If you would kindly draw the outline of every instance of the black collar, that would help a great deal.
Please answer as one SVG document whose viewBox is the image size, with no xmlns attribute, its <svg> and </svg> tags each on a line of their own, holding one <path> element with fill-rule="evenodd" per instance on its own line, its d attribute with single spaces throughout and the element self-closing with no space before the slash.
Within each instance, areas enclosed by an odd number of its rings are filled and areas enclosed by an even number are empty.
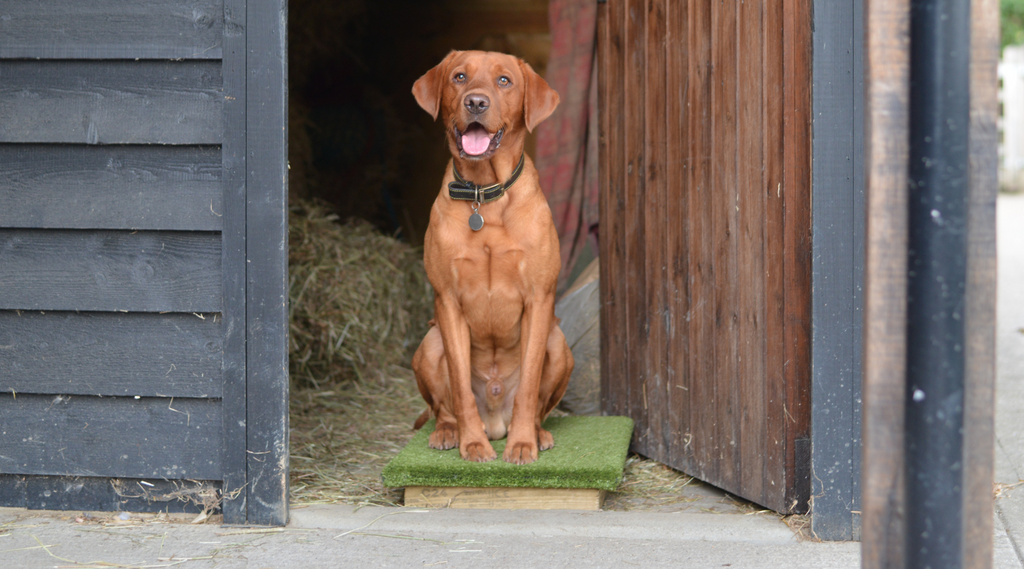
<svg viewBox="0 0 1024 569">
<path fill-rule="evenodd" d="M 521 157 L 510 177 L 505 183 L 498 183 L 487 186 L 480 186 L 463 178 L 458 172 L 453 162 L 453 173 L 456 180 L 449 183 L 449 194 L 452 199 L 485 203 L 499 199 L 504 193 L 509 188 L 517 181 L 523 169 L 525 157 L 525 152 Z"/>
</svg>

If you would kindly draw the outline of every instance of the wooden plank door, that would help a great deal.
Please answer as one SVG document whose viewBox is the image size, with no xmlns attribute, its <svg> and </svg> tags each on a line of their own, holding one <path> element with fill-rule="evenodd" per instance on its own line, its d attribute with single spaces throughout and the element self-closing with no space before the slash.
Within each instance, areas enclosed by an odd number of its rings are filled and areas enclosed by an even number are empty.
<svg viewBox="0 0 1024 569">
<path fill-rule="evenodd" d="M 811 143 L 811 13 L 809 0 L 725 2 L 649 0 L 611 0 L 601 5 L 598 23 L 601 187 L 602 403 L 605 412 L 631 416 L 636 422 L 634 450 L 778 512 L 806 512 L 810 489 Z"/>
</svg>

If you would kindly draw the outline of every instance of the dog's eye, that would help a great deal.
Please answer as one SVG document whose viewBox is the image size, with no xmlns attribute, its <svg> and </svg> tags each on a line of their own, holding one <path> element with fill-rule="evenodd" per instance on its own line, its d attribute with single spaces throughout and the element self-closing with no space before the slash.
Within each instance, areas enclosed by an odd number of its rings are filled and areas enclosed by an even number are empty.
<svg viewBox="0 0 1024 569">
<path fill-rule="evenodd" d="M 509 78 L 505 76 L 501 76 L 498 80 L 498 84 L 503 87 L 506 87 L 512 84 Z"/>
<path fill-rule="evenodd" d="M 454 80 L 455 82 L 460 83 L 464 82 L 466 79 L 466 77 L 464 73 L 459 73 L 455 75 Z"/>
</svg>

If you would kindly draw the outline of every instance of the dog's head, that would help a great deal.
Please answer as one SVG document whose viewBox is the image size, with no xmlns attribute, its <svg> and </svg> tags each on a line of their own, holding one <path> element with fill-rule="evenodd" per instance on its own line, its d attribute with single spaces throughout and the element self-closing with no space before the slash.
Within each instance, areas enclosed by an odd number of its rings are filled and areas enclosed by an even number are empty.
<svg viewBox="0 0 1024 569">
<path fill-rule="evenodd" d="M 412 90 L 419 105 L 436 119 L 440 115 L 446 126 L 447 136 L 454 155 L 468 159 L 487 159 L 503 148 L 521 149 L 526 132 L 531 131 L 554 111 L 559 101 L 559 95 L 528 64 L 513 56 L 492 52 L 470 51 L 453 51 L 439 64 L 416 81 Z"/>
</svg>

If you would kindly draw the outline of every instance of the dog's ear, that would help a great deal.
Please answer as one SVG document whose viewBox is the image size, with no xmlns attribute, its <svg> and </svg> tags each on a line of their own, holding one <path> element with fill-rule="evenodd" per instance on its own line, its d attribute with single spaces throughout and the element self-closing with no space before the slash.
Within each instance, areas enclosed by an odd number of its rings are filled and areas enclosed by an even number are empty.
<svg viewBox="0 0 1024 569">
<path fill-rule="evenodd" d="M 442 93 L 442 89 L 448 77 L 447 67 L 450 62 L 458 52 L 452 51 L 436 66 L 431 69 L 417 80 L 413 85 L 412 92 L 418 104 L 436 120 L 438 115 Z"/>
<path fill-rule="evenodd" d="M 530 133 L 541 122 L 551 115 L 559 103 L 560 98 L 557 92 L 538 74 L 532 68 L 528 63 L 520 60 L 520 67 L 526 82 L 523 106 L 524 114 L 527 129 Z"/>
</svg>

